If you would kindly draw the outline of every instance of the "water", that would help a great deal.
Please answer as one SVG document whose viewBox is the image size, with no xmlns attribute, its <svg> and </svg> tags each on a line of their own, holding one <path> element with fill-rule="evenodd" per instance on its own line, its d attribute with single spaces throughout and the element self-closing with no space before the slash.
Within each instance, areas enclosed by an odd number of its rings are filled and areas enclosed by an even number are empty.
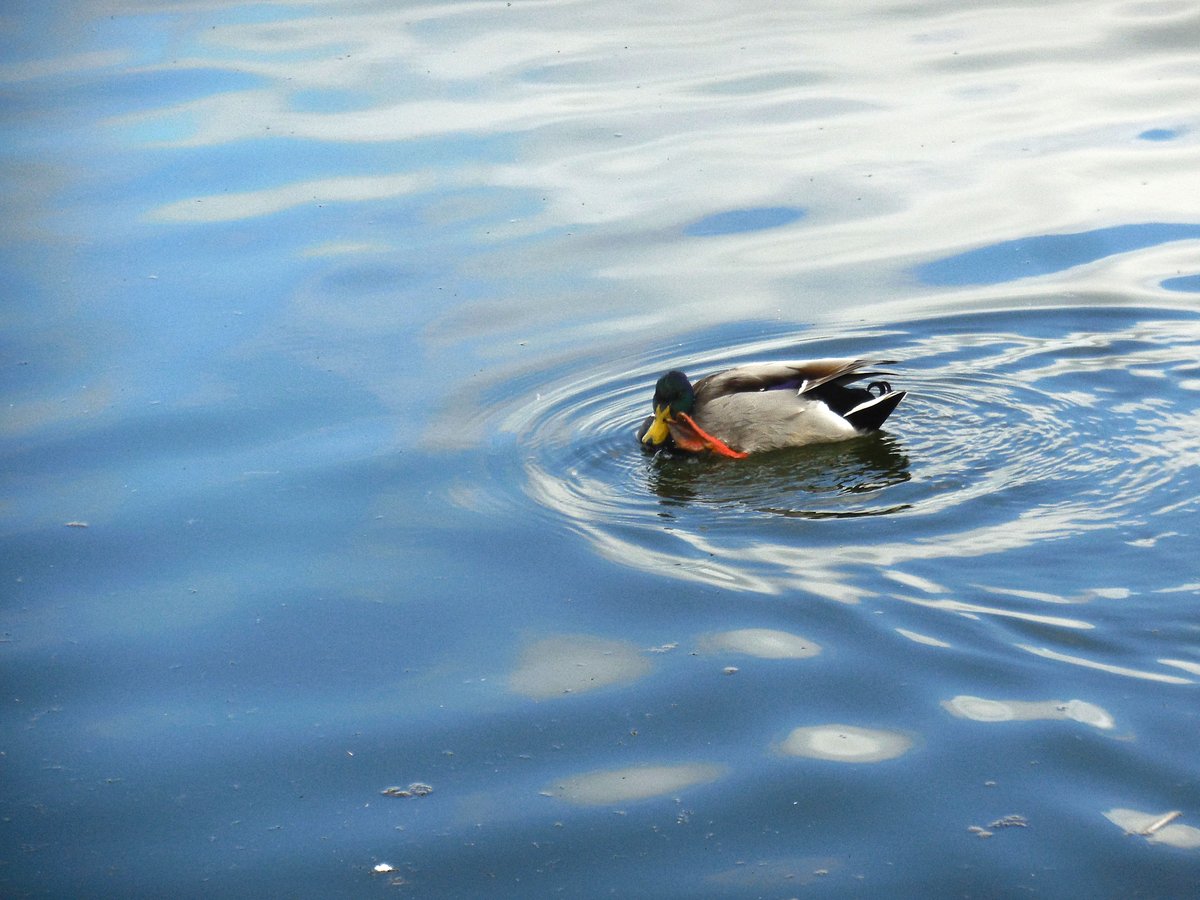
<svg viewBox="0 0 1200 900">
<path fill-rule="evenodd" d="M 114 3 L 8 7 L 2 20 L 4 377 L 0 885 L 5 896 L 929 896 L 1192 896 L 1200 883 L 1200 783 L 1197 762 L 1200 620 L 1194 550 L 1200 420 L 1195 193 L 1199 20 L 1189 5 L 1168 2 L 975 8 L 937 4 L 775 5 L 547 3 L 267 5 Z M 662 370 L 703 373 L 748 360 L 835 356 L 885 357 L 907 397 L 879 437 L 734 461 L 644 456 L 631 440 Z"/>
</svg>

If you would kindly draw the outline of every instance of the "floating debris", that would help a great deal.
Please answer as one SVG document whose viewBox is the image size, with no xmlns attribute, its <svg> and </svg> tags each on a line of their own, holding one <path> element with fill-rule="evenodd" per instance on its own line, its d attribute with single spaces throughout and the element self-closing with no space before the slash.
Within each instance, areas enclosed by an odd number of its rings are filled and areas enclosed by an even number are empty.
<svg viewBox="0 0 1200 900">
<path fill-rule="evenodd" d="M 1171 822 L 1182 815 L 1182 811 L 1176 810 L 1165 814 L 1159 819 L 1144 828 L 1140 833 L 1147 836 L 1153 835 Z"/>
<path fill-rule="evenodd" d="M 995 829 L 1015 827 L 1028 827 L 1028 820 L 1023 816 L 1016 814 L 1005 816 L 990 823 L 987 827 L 990 829 Z"/>
<path fill-rule="evenodd" d="M 393 786 L 383 789 L 380 793 L 386 796 L 405 798 L 412 797 L 423 797 L 428 795 L 433 792 L 432 786 L 419 782 L 410 783 L 407 788 L 402 788 L 398 786 Z"/>
<path fill-rule="evenodd" d="M 732 666 L 727 666 L 722 669 L 724 675 L 733 675 L 739 672 L 738 667 Z"/>
<path fill-rule="evenodd" d="M 913 746 L 912 738 L 898 732 L 870 729 L 840 724 L 795 728 L 779 747 L 783 752 L 792 755 L 852 763 L 866 763 L 879 762 L 901 756 Z"/>
<path fill-rule="evenodd" d="M 64 523 L 64 527 L 79 528 L 89 528 L 89 523 L 82 521 L 69 521 Z"/>
<path fill-rule="evenodd" d="M 826 857 L 804 856 L 784 856 L 780 857 L 731 860 L 730 868 L 704 875 L 704 887 L 693 892 L 695 896 L 743 896 L 796 897 L 798 887 L 812 885 L 843 869 L 845 861 Z M 852 893 L 844 890 L 839 894 Z M 857 879 L 861 876 L 855 875 L 850 876 Z"/>
<path fill-rule="evenodd" d="M 386 874 L 395 871 L 395 867 L 387 863 L 380 863 L 373 866 L 373 871 L 378 874 Z"/>
<path fill-rule="evenodd" d="M 1128 834 L 1143 837 L 1149 842 L 1163 844 L 1183 849 L 1200 849 L 1200 829 L 1189 825 L 1173 824 L 1174 820 L 1182 816 L 1182 811 L 1174 810 L 1163 813 L 1149 813 L 1123 808 L 1114 808 L 1102 814 Z"/>
</svg>

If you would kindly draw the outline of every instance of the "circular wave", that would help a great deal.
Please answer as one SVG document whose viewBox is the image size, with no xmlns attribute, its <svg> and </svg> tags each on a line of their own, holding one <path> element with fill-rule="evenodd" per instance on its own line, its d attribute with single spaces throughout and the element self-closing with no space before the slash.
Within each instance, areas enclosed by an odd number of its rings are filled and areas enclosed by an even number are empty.
<svg viewBox="0 0 1200 900">
<path fill-rule="evenodd" d="M 982 314 L 911 321 L 851 335 L 784 334 L 721 345 L 701 337 L 650 360 L 615 362 L 547 376 L 532 396 L 507 407 L 504 424 L 520 448 L 517 481 L 538 507 L 587 537 L 601 554 L 625 564 L 731 588 L 769 593 L 798 588 L 853 602 L 871 593 L 846 575 L 856 565 L 893 567 L 908 561 L 988 555 L 1100 529 L 1137 525 L 1158 510 L 1194 503 L 1195 491 L 1178 496 L 1180 474 L 1196 466 L 1195 436 L 1200 424 L 1200 319 L 1156 311 L 1076 308 Z M 892 383 L 910 392 L 881 435 L 734 460 L 640 453 L 633 431 L 649 410 L 654 381 L 666 368 L 681 367 L 695 376 L 751 360 L 845 356 L 898 359 Z"/>
</svg>

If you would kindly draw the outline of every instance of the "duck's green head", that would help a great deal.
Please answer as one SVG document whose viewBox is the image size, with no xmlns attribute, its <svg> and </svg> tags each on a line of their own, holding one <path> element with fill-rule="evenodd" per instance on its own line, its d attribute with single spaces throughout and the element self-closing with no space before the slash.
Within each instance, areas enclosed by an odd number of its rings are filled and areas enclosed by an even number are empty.
<svg viewBox="0 0 1200 900">
<path fill-rule="evenodd" d="M 692 385 L 684 372 L 673 370 L 663 375 L 657 382 L 653 401 L 654 419 L 640 439 L 644 444 L 661 445 L 670 437 L 668 425 L 680 413 L 691 414 L 695 403 L 695 397 Z"/>
</svg>

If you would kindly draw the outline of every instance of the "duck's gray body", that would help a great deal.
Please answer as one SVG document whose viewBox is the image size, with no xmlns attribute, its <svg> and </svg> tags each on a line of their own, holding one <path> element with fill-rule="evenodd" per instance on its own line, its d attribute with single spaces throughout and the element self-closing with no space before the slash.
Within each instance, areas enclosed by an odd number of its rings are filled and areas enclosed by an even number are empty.
<svg viewBox="0 0 1200 900">
<path fill-rule="evenodd" d="M 871 368 L 887 364 L 858 359 L 823 359 L 806 361 L 749 364 L 706 376 L 693 384 L 694 397 L 689 414 L 697 426 L 735 451 L 746 454 L 809 444 L 843 440 L 878 430 L 907 392 L 893 391 L 887 381 L 872 380 L 866 388 L 848 386 L 855 382 L 887 374 Z M 644 437 L 649 427 L 645 425 L 639 435 Z"/>
</svg>

